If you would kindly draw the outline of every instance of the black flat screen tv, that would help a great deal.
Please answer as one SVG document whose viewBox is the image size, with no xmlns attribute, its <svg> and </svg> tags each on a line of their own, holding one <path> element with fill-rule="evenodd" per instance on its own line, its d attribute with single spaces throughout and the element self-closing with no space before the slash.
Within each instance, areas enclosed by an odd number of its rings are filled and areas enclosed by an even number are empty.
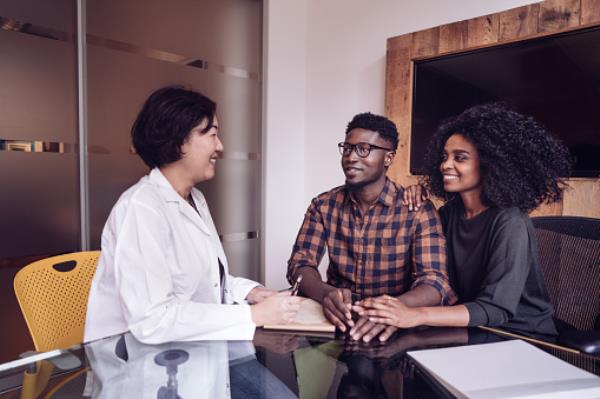
<svg viewBox="0 0 600 399">
<path fill-rule="evenodd" d="M 568 146 L 575 161 L 572 177 L 600 177 L 600 26 L 570 32 L 433 58 L 414 61 L 410 170 L 412 174 L 422 174 L 423 159 L 430 137 L 444 119 L 458 114 L 473 105 L 496 101 L 501 101 L 518 111 L 532 116 L 541 122 Z"/>
</svg>

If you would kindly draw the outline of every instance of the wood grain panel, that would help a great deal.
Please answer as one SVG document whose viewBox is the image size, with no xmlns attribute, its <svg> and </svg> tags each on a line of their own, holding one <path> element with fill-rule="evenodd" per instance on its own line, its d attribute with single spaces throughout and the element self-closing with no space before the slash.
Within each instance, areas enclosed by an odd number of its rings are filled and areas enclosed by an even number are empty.
<svg viewBox="0 0 600 399">
<path fill-rule="evenodd" d="M 467 21 L 468 31 L 467 47 L 474 47 L 496 43 L 498 41 L 499 33 L 499 23 L 500 19 L 497 14 L 493 15 L 489 15 L 472 19 Z"/>
<path fill-rule="evenodd" d="M 411 74 L 410 68 L 411 62 L 411 41 L 402 46 L 396 41 L 394 42 L 388 42 L 386 73 L 386 86 L 388 88 L 385 100 L 385 106 L 386 114 L 392 119 L 401 120 L 403 115 L 398 115 L 396 110 L 410 107 L 409 103 L 411 94 L 410 90 Z"/>
<path fill-rule="evenodd" d="M 529 37 L 537 34 L 538 30 L 539 11 L 540 7 L 538 3 L 531 5 L 520 7 L 499 13 L 499 41 L 505 41 Z"/>
<path fill-rule="evenodd" d="M 413 40 L 412 35 L 406 35 L 388 40 L 386 76 L 386 115 L 396 124 L 399 134 L 399 142 L 395 158 L 388 171 L 388 175 L 399 184 L 405 185 L 411 179 L 400 178 L 409 174 L 408 167 L 410 124 L 411 97 L 412 89 L 411 85 L 412 79 L 412 66 L 411 57 L 413 45 Z"/>
<path fill-rule="evenodd" d="M 439 40 L 440 28 L 433 28 L 425 30 L 416 32 L 412 35 L 413 39 L 412 53 L 413 57 L 417 58 L 424 57 L 429 57 L 437 55 L 439 50 Z"/>
<path fill-rule="evenodd" d="M 595 23 L 600 23 L 600 0 L 581 0 L 581 24 L 584 25 Z"/>
<path fill-rule="evenodd" d="M 590 180 L 572 180 L 569 182 L 571 189 L 566 192 L 563 201 L 563 215 L 579 216 L 583 216 L 596 218 L 600 218 L 600 179 Z"/>
<path fill-rule="evenodd" d="M 563 214 L 563 203 L 561 200 L 560 202 L 549 204 L 543 204 L 531 212 L 530 211 L 530 216 L 559 216 Z"/>
<path fill-rule="evenodd" d="M 539 20 L 538 25 L 538 31 L 541 33 L 545 33 L 554 32 L 570 28 L 579 26 L 580 20 L 581 0 L 546 0 L 540 4 Z"/>
<path fill-rule="evenodd" d="M 394 37 L 387 39 L 387 52 L 399 49 L 412 49 L 413 41 L 412 36 L 414 35 L 411 33 L 407 34 Z"/>
<path fill-rule="evenodd" d="M 468 26 L 468 21 L 460 21 L 458 22 L 441 26 L 439 32 L 439 45 L 438 54 L 460 50 L 467 46 Z"/>
<path fill-rule="evenodd" d="M 386 94 L 385 103 L 386 115 L 393 117 L 398 113 L 403 114 L 410 110 L 410 106 L 407 102 L 410 96 L 410 92 L 409 88 L 411 79 L 410 72 L 412 45 L 412 36 L 411 34 L 389 39 L 387 43 L 386 68 Z"/>
</svg>

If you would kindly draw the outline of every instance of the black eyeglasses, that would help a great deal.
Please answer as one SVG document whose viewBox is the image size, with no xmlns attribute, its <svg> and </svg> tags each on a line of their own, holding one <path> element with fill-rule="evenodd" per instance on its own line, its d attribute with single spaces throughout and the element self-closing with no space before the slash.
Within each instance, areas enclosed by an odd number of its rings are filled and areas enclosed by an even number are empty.
<svg viewBox="0 0 600 399">
<path fill-rule="evenodd" d="M 368 143 L 364 142 L 360 142 L 356 144 L 353 144 L 342 142 L 337 145 L 342 156 L 348 156 L 352 153 L 353 149 L 359 157 L 364 158 L 368 157 L 370 153 L 373 149 L 378 149 L 388 151 L 394 151 L 391 149 L 382 147 Z"/>
</svg>

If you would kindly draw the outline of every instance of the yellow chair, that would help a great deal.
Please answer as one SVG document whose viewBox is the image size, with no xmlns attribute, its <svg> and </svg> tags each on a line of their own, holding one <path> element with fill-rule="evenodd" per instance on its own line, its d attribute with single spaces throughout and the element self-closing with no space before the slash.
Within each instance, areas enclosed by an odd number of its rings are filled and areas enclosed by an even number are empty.
<svg viewBox="0 0 600 399">
<path fill-rule="evenodd" d="M 89 290 L 99 256 L 100 251 L 89 251 L 56 256 L 40 260 L 27 265 L 17 273 L 13 282 L 16 296 L 36 349 L 40 352 L 67 348 L 83 341 L 83 333 Z M 21 398 L 35 398 L 44 390 L 54 366 L 47 362 L 42 362 L 34 372 L 25 372 Z"/>
</svg>

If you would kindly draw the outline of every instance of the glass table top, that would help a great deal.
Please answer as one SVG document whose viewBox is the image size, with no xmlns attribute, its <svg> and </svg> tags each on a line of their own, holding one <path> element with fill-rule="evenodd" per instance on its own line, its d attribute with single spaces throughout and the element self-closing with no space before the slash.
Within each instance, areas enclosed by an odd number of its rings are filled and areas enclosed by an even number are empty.
<svg viewBox="0 0 600 399">
<path fill-rule="evenodd" d="M 102 339 L 63 350 L 37 354 L 0 365 L 0 397 L 19 397 L 24 371 L 34 372 L 50 368 L 52 376 L 44 392 L 56 390 L 55 397 L 130 398 L 324 398 L 351 397 L 380 398 L 429 398 L 452 397 L 405 355 L 410 350 L 494 342 L 507 339 L 481 329 L 454 328 L 420 328 L 401 331 L 384 343 L 376 341 L 367 344 L 349 339 L 342 335 L 287 333 L 257 329 L 254 341 L 209 341 L 173 342 L 157 345 L 144 344 L 128 333 Z M 547 352 L 600 376 L 600 357 L 578 355 L 546 347 Z"/>
</svg>

